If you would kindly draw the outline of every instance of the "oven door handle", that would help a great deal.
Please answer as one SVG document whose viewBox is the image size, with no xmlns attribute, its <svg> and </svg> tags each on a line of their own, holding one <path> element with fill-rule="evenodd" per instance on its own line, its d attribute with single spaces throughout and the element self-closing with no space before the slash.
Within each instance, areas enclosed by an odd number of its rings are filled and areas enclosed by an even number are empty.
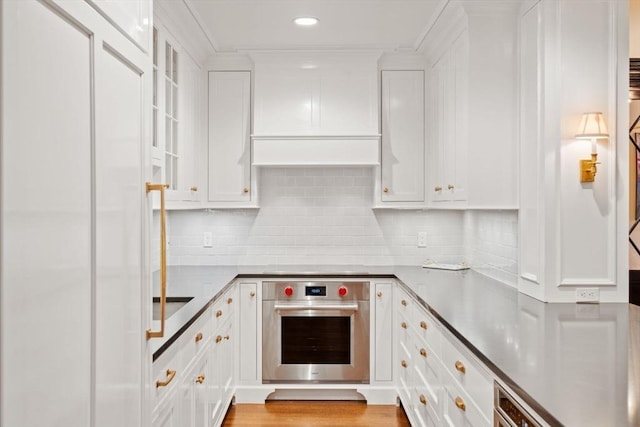
<svg viewBox="0 0 640 427">
<path fill-rule="evenodd" d="M 319 304 L 313 305 L 295 304 L 277 304 L 278 303 L 274 304 L 274 310 L 289 311 L 312 310 L 329 310 L 352 311 L 358 311 L 358 304 Z"/>
</svg>

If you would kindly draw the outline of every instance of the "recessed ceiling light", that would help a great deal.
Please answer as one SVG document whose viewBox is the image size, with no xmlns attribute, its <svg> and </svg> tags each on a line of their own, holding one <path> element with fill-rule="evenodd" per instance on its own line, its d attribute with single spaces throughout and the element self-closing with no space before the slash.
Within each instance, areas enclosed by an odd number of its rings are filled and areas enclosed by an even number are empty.
<svg viewBox="0 0 640 427">
<path fill-rule="evenodd" d="M 299 17 L 294 19 L 294 23 L 299 26 L 311 26 L 315 25 L 320 21 L 316 18 L 312 17 Z"/>
</svg>

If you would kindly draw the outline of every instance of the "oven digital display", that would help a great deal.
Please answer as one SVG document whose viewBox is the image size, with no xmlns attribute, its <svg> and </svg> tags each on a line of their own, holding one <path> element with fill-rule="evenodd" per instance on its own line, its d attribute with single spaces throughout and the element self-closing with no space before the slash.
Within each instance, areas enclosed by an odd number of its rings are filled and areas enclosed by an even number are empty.
<svg viewBox="0 0 640 427">
<path fill-rule="evenodd" d="M 326 296 L 326 286 L 307 286 L 309 287 L 305 287 L 305 296 Z"/>
</svg>

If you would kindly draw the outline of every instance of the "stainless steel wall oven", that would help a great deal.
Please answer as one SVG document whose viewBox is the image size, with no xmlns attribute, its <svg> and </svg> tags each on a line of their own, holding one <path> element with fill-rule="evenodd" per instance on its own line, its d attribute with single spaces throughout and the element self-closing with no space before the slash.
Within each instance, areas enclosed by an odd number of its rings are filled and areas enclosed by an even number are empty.
<svg viewBox="0 0 640 427">
<path fill-rule="evenodd" d="M 369 282 L 357 281 L 272 281 L 263 283 L 263 332 L 263 383 L 369 383 L 369 341 L 370 335 Z"/>
</svg>

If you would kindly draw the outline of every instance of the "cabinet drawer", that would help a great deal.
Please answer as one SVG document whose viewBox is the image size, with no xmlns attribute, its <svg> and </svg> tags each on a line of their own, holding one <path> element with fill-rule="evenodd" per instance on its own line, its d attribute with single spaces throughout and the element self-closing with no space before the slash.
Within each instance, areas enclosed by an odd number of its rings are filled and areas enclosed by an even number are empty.
<svg viewBox="0 0 640 427">
<path fill-rule="evenodd" d="M 182 373 L 183 368 L 180 363 L 180 357 L 179 346 L 173 345 L 168 349 L 153 363 L 152 370 L 152 406 L 156 412 L 167 396 L 171 394 L 179 381 L 179 377 Z"/>
<path fill-rule="evenodd" d="M 397 312 L 404 315 L 404 316 L 408 316 L 412 308 L 415 304 L 415 301 L 410 297 L 409 297 L 407 293 L 401 290 L 398 290 L 398 297 L 396 301 Z"/>
<path fill-rule="evenodd" d="M 193 358 L 206 344 L 212 337 L 213 331 L 211 310 L 209 309 L 202 314 L 195 323 L 190 326 L 180 339 L 182 343 L 181 358 L 185 365 L 190 362 Z"/>
<path fill-rule="evenodd" d="M 235 300 L 235 286 L 233 289 L 226 292 L 214 305 L 212 310 L 213 320 L 213 329 L 214 331 L 221 327 L 226 321 L 231 319 L 237 302 Z"/>
<path fill-rule="evenodd" d="M 412 358 L 419 381 L 423 393 L 435 408 L 439 408 L 442 385 L 442 375 L 443 375 L 441 362 L 438 359 L 437 355 L 429 346 L 425 344 L 423 340 L 415 339 Z"/>
<path fill-rule="evenodd" d="M 467 350 L 461 349 L 457 343 L 452 342 L 452 338 L 448 338 L 442 340 L 442 361 L 446 370 L 464 391 L 468 393 L 482 411 L 487 419 L 491 418 L 493 385 L 491 379 L 480 364 L 473 357 Z"/>
<path fill-rule="evenodd" d="M 489 427 L 491 424 L 488 417 L 486 417 L 471 398 L 456 382 L 450 375 L 447 381 L 445 382 L 442 406 L 443 406 L 443 425 L 451 427 Z"/>
<path fill-rule="evenodd" d="M 413 380 L 412 377 L 415 373 L 410 353 L 410 350 L 405 343 L 400 343 L 398 354 L 398 376 L 400 384 L 400 388 L 404 393 L 408 403 L 410 401 L 412 396 L 411 385 Z"/>
<path fill-rule="evenodd" d="M 440 328 L 438 322 L 420 306 L 416 305 L 411 316 L 412 320 L 412 325 L 416 331 L 418 336 L 426 341 L 426 342 L 436 354 L 440 354 L 441 350 L 442 333 L 440 332 Z"/>
<path fill-rule="evenodd" d="M 440 421 L 438 407 L 430 397 L 430 393 L 421 385 L 416 387 L 415 396 L 415 404 L 413 405 L 419 425 L 424 426 L 437 426 L 441 424 Z"/>
</svg>

